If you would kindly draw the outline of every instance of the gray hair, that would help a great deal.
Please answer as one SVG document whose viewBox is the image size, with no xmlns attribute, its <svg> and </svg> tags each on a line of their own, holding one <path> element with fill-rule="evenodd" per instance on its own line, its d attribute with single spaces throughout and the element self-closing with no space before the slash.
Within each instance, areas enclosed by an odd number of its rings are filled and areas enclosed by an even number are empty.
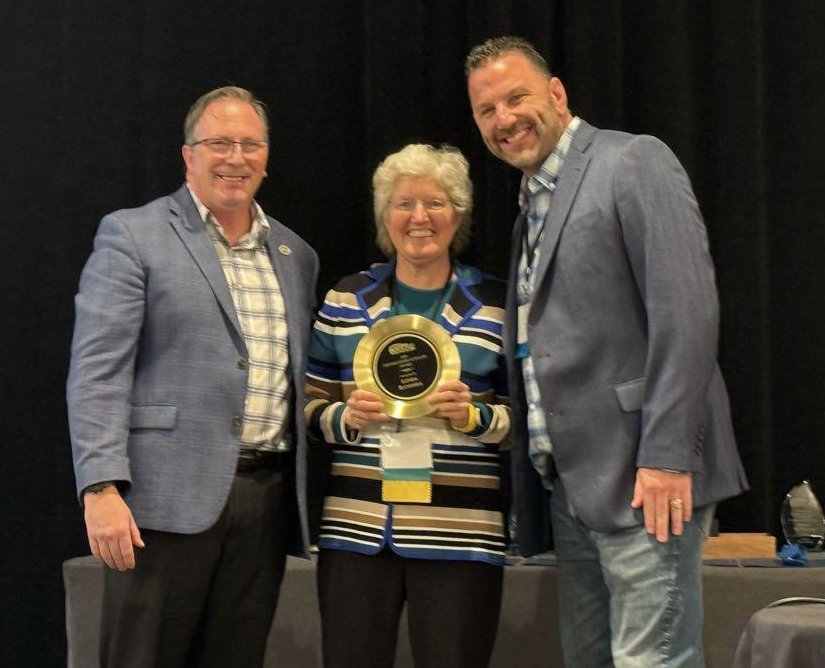
<svg viewBox="0 0 825 668">
<path fill-rule="evenodd" d="M 549 77 L 551 73 L 547 62 L 531 43 L 523 38 L 512 36 L 503 36 L 489 39 L 483 43 L 474 47 L 470 52 L 465 61 L 465 73 L 468 77 L 472 71 L 485 66 L 508 53 L 516 52 L 522 55 L 541 73 Z"/>
<path fill-rule="evenodd" d="M 195 127 L 206 109 L 212 102 L 222 99 L 236 99 L 250 104 L 263 123 L 264 129 L 264 141 L 268 141 L 268 119 L 265 105 L 248 90 L 237 86 L 225 86 L 208 92 L 199 97 L 191 106 L 184 121 L 184 144 L 191 145 L 195 140 Z"/>
<path fill-rule="evenodd" d="M 450 245 L 451 256 L 460 253 L 466 246 L 470 235 L 472 204 L 472 183 L 469 177 L 469 163 L 458 149 L 447 145 L 437 147 L 426 144 L 409 144 L 397 152 L 389 155 L 380 163 L 373 175 L 373 199 L 376 230 L 376 244 L 389 257 L 396 253 L 385 226 L 386 215 L 392 193 L 398 181 L 406 177 L 431 179 L 445 191 L 452 206 L 462 219 Z"/>
</svg>

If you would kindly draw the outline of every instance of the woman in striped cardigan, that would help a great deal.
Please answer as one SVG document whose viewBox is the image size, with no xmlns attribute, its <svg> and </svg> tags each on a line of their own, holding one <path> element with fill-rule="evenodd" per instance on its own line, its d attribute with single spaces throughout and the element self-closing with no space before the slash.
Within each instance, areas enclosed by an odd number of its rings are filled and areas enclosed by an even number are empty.
<svg viewBox="0 0 825 668">
<path fill-rule="evenodd" d="M 344 278 L 328 293 L 315 323 L 308 367 L 308 401 L 304 413 L 311 429 L 333 447 L 331 481 L 325 499 L 319 541 L 318 579 L 323 631 L 324 664 L 329 668 L 392 667 L 400 613 L 407 602 L 410 639 L 417 668 L 440 666 L 487 666 L 497 628 L 506 542 L 500 488 L 500 461 L 510 427 L 501 341 L 505 293 L 504 283 L 452 259 L 468 242 L 473 193 L 466 160 L 456 149 L 411 144 L 383 161 L 373 176 L 377 242 L 391 262 Z M 354 388 L 352 361 L 357 344 L 375 323 L 409 312 L 430 318 L 447 330 L 458 349 L 461 362 L 461 379 L 442 383 L 429 398 L 436 411 L 427 417 L 394 421 L 386 415 L 378 395 Z M 393 451 L 418 461 L 417 475 L 428 481 L 431 497 L 404 503 L 387 501 L 387 483 L 395 470 L 387 466 Z"/>
</svg>

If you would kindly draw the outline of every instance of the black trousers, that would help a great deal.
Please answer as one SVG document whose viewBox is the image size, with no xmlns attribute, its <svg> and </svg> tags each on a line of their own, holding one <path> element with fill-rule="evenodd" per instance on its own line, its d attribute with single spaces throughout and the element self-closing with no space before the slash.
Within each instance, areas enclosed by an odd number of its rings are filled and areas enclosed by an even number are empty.
<svg viewBox="0 0 825 668">
<path fill-rule="evenodd" d="M 136 550 L 136 568 L 128 572 L 106 569 L 102 624 L 101 668 L 261 668 L 284 570 L 286 549 L 295 521 L 294 477 L 291 470 L 261 469 L 236 475 L 228 500 L 216 524 L 205 532 L 189 535 L 146 530 L 141 531 L 146 547 Z"/>
<path fill-rule="evenodd" d="M 503 567 L 478 562 L 412 559 L 399 556 L 385 548 L 381 553 L 371 556 L 341 550 L 321 549 L 318 564 L 318 587 L 322 626 L 324 667 L 329 668 L 393 668 L 400 614 L 406 600 L 411 649 L 416 668 L 483 668 L 488 665 L 497 631 L 501 600 Z"/>
</svg>

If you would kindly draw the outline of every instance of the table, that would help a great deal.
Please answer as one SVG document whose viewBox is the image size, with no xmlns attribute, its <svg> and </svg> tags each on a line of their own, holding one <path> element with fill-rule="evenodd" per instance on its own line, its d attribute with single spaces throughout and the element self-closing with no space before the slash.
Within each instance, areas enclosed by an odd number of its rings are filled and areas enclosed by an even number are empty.
<svg viewBox="0 0 825 668">
<path fill-rule="evenodd" d="M 707 668 L 731 668 L 740 635 L 752 614 L 776 599 L 793 596 L 825 597 L 825 567 L 779 568 L 744 567 L 743 562 L 731 561 L 726 565 L 704 565 L 703 570 L 705 597 L 705 653 Z M 506 567 L 501 620 L 490 668 L 514 668 L 522 666 L 559 668 L 562 664 L 557 624 L 556 593 L 556 572 L 553 566 L 519 565 Z M 313 562 L 289 557 L 277 613 L 270 633 L 265 667 L 321 668 L 320 626 L 315 585 L 315 567 Z M 65 562 L 63 567 L 66 596 L 66 615 L 69 668 L 97 668 L 97 645 L 99 633 L 103 567 L 91 557 L 79 557 Z M 395 668 L 413 668 L 405 620 L 401 622 Z"/>
<path fill-rule="evenodd" d="M 751 617 L 741 637 L 735 656 L 734 668 L 822 668 L 825 664 L 825 599 L 816 600 L 804 597 L 796 599 L 790 598 L 760 610 Z"/>
</svg>

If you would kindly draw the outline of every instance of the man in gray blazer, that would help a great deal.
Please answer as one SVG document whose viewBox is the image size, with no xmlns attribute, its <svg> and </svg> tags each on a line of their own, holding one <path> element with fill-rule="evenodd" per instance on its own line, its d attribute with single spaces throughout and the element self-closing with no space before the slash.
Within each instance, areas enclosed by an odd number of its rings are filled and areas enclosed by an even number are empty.
<svg viewBox="0 0 825 668">
<path fill-rule="evenodd" d="M 559 571 L 560 618 L 566 665 L 577 667 L 702 667 L 701 548 L 717 501 L 744 491 L 746 482 L 734 441 L 726 390 L 717 363 L 718 301 L 705 230 L 687 175 L 671 151 L 656 138 L 596 129 L 569 112 L 565 88 L 531 44 L 517 38 L 496 38 L 472 49 L 466 64 L 471 111 L 489 151 L 523 172 L 519 215 L 513 233 L 505 344 L 509 359 L 514 438 L 512 469 L 518 545 L 527 556 L 555 546 Z"/>
<path fill-rule="evenodd" d="M 261 666 L 287 553 L 307 554 L 306 449 L 303 417 L 305 356 L 310 329 L 318 264 L 316 254 L 300 237 L 266 214 L 253 199 L 267 171 L 268 131 L 265 107 L 246 89 L 228 87 L 208 92 L 194 103 L 184 123 L 186 182 L 177 192 L 135 209 L 117 211 L 103 218 L 80 282 L 67 395 L 76 479 L 92 553 L 106 564 L 101 665 L 119 668 L 161 666 Z"/>
</svg>

